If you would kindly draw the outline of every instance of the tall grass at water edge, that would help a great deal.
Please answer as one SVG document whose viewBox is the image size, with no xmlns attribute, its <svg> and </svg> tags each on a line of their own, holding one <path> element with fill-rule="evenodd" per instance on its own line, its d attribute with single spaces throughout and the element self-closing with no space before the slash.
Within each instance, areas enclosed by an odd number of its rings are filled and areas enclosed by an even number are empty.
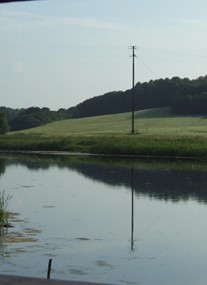
<svg viewBox="0 0 207 285">
<path fill-rule="evenodd" d="M 1 227 L 7 224 L 8 220 L 8 216 L 9 214 L 7 210 L 9 201 L 12 197 L 11 195 L 6 195 L 4 189 L 1 193 L 0 191 L 0 227 Z"/>
<path fill-rule="evenodd" d="M 113 135 L 81 136 L 55 137 L 48 137 L 35 135 L 25 135 L 16 135 L 0 137 L 0 149 L 3 150 L 26 151 L 64 151 L 111 155 L 133 155 L 156 156 L 175 156 L 198 157 L 207 158 L 207 147 L 206 138 L 200 137 L 189 137 L 158 136 L 146 135 Z"/>
</svg>

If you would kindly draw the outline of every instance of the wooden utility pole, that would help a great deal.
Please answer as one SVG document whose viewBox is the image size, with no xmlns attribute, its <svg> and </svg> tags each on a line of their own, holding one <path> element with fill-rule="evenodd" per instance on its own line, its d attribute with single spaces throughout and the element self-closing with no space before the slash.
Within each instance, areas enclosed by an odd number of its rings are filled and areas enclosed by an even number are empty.
<svg viewBox="0 0 207 285">
<path fill-rule="evenodd" d="M 130 49 L 132 49 L 132 57 L 131 55 L 132 59 L 132 125 L 131 134 L 134 134 L 135 133 L 134 126 L 134 113 L 135 105 L 134 107 L 135 91 L 134 85 L 135 77 L 135 56 L 136 58 L 135 52 L 136 46 L 131 46 Z"/>
</svg>

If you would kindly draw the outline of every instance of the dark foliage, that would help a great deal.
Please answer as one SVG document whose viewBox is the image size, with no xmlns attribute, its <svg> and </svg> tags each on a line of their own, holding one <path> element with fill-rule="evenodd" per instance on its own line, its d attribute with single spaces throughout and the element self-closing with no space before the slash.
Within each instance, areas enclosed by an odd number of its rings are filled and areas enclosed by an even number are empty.
<svg viewBox="0 0 207 285">
<path fill-rule="evenodd" d="M 207 115 L 207 76 L 203 77 L 199 77 L 198 79 L 190 81 L 190 84 L 186 85 L 180 90 L 177 93 L 172 104 L 172 109 L 174 113 L 179 114 L 188 114 L 197 115 L 195 114 L 203 115 Z"/>
<path fill-rule="evenodd" d="M 139 110 L 159 107 L 168 106 L 172 106 L 173 113 L 186 114 L 206 114 L 207 110 L 205 92 L 207 92 L 207 76 L 192 80 L 186 78 L 182 79 L 178 77 L 174 77 L 171 79 L 162 79 L 141 83 L 137 83 L 135 87 L 135 110 Z M 84 117 L 127 112 L 131 111 L 132 101 L 132 90 L 127 90 L 125 91 L 115 91 L 89 99 L 77 105 L 73 110 L 73 117 Z M 193 99 L 192 101 L 189 97 L 189 94 Z"/>
<path fill-rule="evenodd" d="M 125 93 L 121 91 L 113 91 L 115 92 L 110 92 L 101 96 L 98 96 L 87 100 L 82 103 L 78 104 L 75 108 L 73 114 L 74 117 L 85 117 L 101 115 L 125 112 L 130 109 L 130 99 L 126 96 L 124 96 Z"/>
<path fill-rule="evenodd" d="M 50 122 L 71 118 L 71 112 L 70 110 L 60 109 L 57 111 L 52 111 L 48 108 L 44 107 L 43 108 L 35 107 L 31 107 L 27 109 L 13 109 L 4 107 L 0 107 L 0 111 L 1 109 L 6 115 L 12 132 L 13 131 L 31 128 L 46 124 Z"/>
<path fill-rule="evenodd" d="M 3 111 L 0 111 L 0 135 L 6 134 L 9 130 L 9 127 L 6 116 Z"/>
</svg>

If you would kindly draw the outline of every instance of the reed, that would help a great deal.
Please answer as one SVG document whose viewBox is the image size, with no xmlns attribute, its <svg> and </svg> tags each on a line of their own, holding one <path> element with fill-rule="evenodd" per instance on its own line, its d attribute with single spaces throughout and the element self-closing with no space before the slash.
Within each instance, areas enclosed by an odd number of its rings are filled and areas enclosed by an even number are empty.
<svg viewBox="0 0 207 285">
<path fill-rule="evenodd" d="M 6 196 L 5 191 L 4 189 L 1 193 L 0 191 L 0 225 L 1 227 L 7 225 L 8 223 L 8 218 L 9 212 L 7 210 L 9 201 L 12 197 L 12 195 L 7 195 Z"/>
<path fill-rule="evenodd" d="M 0 150 L 27 151 L 62 151 L 77 152 L 109 155 L 121 155 L 154 156 L 166 156 L 189 157 L 198 157 L 207 158 L 207 150 L 206 137 L 177 136 L 161 135 L 144 135 L 140 134 L 132 135 L 92 135 L 94 136 L 73 135 L 65 137 L 46 136 L 27 134 L 14 134 L 12 135 L 0 137 Z"/>
</svg>

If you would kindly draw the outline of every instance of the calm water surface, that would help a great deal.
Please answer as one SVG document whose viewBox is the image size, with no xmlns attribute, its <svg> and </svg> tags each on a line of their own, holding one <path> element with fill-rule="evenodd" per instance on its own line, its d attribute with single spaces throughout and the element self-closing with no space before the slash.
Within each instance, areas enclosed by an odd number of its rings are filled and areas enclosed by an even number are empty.
<svg viewBox="0 0 207 285">
<path fill-rule="evenodd" d="M 2 233 L 0 239 L 0 273 L 5 274 L 46 277 L 48 261 L 52 257 L 52 269 L 51 278 L 60 279 L 100 282 L 119 284 L 143 284 L 152 285 L 207 284 L 207 228 L 206 224 L 207 214 L 207 162 L 191 160 L 182 161 L 178 160 L 167 161 L 140 159 L 125 159 L 49 156 L 24 155 L 18 156 L 0 155 L 0 191 L 5 190 L 6 194 L 13 195 L 7 209 L 15 213 L 11 218 L 10 222 L 15 226 Z"/>
</svg>

